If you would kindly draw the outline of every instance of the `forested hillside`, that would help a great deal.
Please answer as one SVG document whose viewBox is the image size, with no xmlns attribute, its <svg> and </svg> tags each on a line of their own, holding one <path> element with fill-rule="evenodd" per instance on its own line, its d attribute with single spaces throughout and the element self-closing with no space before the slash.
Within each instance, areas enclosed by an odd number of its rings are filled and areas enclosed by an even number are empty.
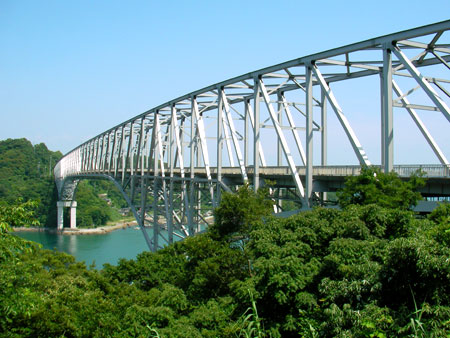
<svg viewBox="0 0 450 338">
<path fill-rule="evenodd" d="M 49 227 L 56 227 L 56 212 L 57 193 L 53 175 L 53 168 L 62 156 L 61 152 L 50 151 L 43 143 L 34 145 L 26 139 L 8 139 L 0 142 L 0 203 L 10 204 L 20 199 L 24 201 L 34 200 L 39 202 L 36 214 L 40 224 Z M 83 227 L 104 225 L 107 221 L 118 219 L 119 215 L 117 209 L 127 205 L 118 191 L 110 182 L 102 181 L 84 181 L 79 184 L 76 197 L 79 205 L 77 212 L 77 225 Z M 107 194 L 103 199 L 98 196 L 102 194 Z"/>
<path fill-rule="evenodd" d="M 28 205 L 6 212 L 0 208 L 0 314 L 0 337 L 300 337 L 376 337 L 450 337 L 450 204 L 443 204 L 427 217 L 420 217 L 408 209 L 421 197 L 408 189 L 416 184 L 403 183 L 394 175 L 385 175 L 369 167 L 358 179 L 353 179 L 339 195 L 344 205 L 342 210 L 319 208 L 282 219 L 271 217 L 271 201 L 264 191 L 253 192 L 249 187 L 243 187 L 235 194 L 224 193 L 220 206 L 215 211 L 215 222 L 206 233 L 185 239 L 155 253 L 146 252 L 139 255 L 136 260 L 121 260 L 117 266 L 106 265 L 101 271 L 90 270 L 67 255 L 33 248 L 29 243 L 11 237 L 7 232 L 8 223 L 29 223 Z M 385 192 L 374 197 L 363 193 L 375 188 Z M 406 203 L 399 203 L 399 194 L 410 199 Z M 348 196 L 359 197 L 349 202 Z"/>
<path fill-rule="evenodd" d="M 48 150 L 44 143 L 33 146 L 27 139 L 8 139 L 0 142 L 0 200 L 4 202 L 11 203 L 19 199 L 26 200 L 39 200 L 39 206 L 37 212 L 38 218 L 42 225 L 52 226 L 56 226 L 56 208 L 57 194 L 52 171 L 54 166 L 63 155 L 59 152 L 55 152 Z"/>
</svg>

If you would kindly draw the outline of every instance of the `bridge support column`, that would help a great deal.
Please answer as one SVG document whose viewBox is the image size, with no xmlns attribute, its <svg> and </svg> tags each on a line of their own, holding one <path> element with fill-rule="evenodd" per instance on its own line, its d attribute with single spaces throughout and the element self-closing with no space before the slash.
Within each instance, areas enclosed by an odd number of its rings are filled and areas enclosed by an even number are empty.
<svg viewBox="0 0 450 338">
<path fill-rule="evenodd" d="M 382 117 L 381 121 L 382 133 L 382 166 L 385 173 L 390 173 L 393 169 L 393 122 L 392 79 L 392 58 L 391 51 L 385 46 L 383 50 L 383 60 L 382 83 L 382 90 L 381 94 L 382 98 Z"/>
<path fill-rule="evenodd" d="M 72 201 L 70 207 L 70 228 L 72 229 L 76 228 L 76 211 L 77 203 L 76 201 Z"/>
<path fill-rule="evenodd" d="M 64 202 L 62 201 L 58 201 L 57 204 L 57 229 L 59 230 L 63 229 L 64 208 Z"/>
<path fill-rule="evenodd" d="M 77 202 L 75 201 L 58 201 L 57 204 L 57 229 L 61 231 L 64 227 L 64 208 L 69 207 L 70 209 L 70 228 L 72 229 L 76 228 L 76 212 Z"/>
</svg>

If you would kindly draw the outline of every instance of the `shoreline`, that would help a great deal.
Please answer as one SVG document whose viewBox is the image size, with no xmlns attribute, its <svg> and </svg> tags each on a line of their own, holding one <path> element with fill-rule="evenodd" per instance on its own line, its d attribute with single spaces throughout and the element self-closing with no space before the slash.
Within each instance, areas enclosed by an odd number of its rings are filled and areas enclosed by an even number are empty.
<svg viewBox="0 0 450 338">
<path fill-rule="evenodd" d="M 12 228 L 13 232 L 45 232 L 57 234 L 68 235 L 80 235 L 103 234 L 108 233 L 116 230 L 123 229 L 130 227 L 134 227 L 138 225 L 136 221 L 128 221 L 130 222 L 125 222 L 112 225 L 103 226 L 96 228 L 77 228 L 73 229 L 69 228 L 65 228 L 61 230 L 55 228 L 41 227 L 16 227 Z"/>
</svg>

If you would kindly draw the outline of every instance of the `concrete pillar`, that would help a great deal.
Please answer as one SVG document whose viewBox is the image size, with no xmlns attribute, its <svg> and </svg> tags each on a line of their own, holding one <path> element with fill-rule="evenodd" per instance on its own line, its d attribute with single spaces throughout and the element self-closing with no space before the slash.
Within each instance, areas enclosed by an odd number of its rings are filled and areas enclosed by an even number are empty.
<svg viewBox="0 0 450 338">
<path fill-rule="evenodd" d="M 75 201 L 58 201 L 57 204 L 57 229 L 61 231 L 64 227 L 64 208 L 69 207 L 70 207 L 70 228 L 76 228 L 76 212 L 77 202 Z"/>
<path fill-rule="evenodd" d="M 77 203 L 76 201 L 72 201 L 70 207 L 70 228 L 72 229 L 76 228 L 76 211 Z"/>
<path fill-rule="evenodd" d="M 58 201 L 57 204 L 57 228 L 58 230 L 62 230 L 63 228 L 64 210 L 64 202 L 62 201 Z"/>
</svg>

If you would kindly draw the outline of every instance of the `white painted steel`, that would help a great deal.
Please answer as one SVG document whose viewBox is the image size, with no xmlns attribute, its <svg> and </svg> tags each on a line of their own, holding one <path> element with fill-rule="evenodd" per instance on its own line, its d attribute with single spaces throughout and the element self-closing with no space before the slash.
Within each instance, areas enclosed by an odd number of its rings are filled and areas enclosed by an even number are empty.
<svg viewBox="0 0 450 338">
<path fill-rule="evenodd" d="M 431 176 L 449 180 L 450 167 L 445 152 L 449 149 L 439 147 L 432 134 L 425 126 L 416 110 L 440 111 L 446 119 L 440 127 L 450 132 L 450 119 L 449 104 L 450 20 L 442 22 L 368 40 L 299 58 L 242 75 L 181 96 L 134 117 L 88 140 L 65 155 L 55 167 L 54 172 L 60 200 L 73 200 L 78 180 L 89 177 L 103 177 L 112 180 L 122 191 L 136 217 L 144 227 L 152 226 L 153 236 L 149 237 L 143 232 L 150 247 L 155 250 L 177 238 L 195 234 L 206 227 L 223 190 L 231 191 L 249 180 L 257 190 L 268 179 L 279 180 L 273 191 L 279 195 L 283 183 L 305 208 L 312 205 L 317 194 L 315 180 L 325 175 L 331 179 L 359 173 L 358 167 L 328 166 L 328 144 L 334 143 L 327 115 L 327 103 L 333 109 L 339 122 L 338 129 L 343 130 L 361 166 L 371 164 L 354 130 L 339 104 L 339 95 L 331 90 L 332 84 L 365 77 L 381 77 L 379 91 L 373 91 L 374 98 L 380 96 L 380 123 L 373 126 L 373 133 L 381 136 L 380 152 L 383 169 L 398 171 L 402 176 L 418 166 L 400 166 L 395 162 L 393 133 L 403 125 L 393 126 L 393 107 L 406 109 L 441 164 L 440 166 L 421 166 Z M 429 98 L 433 103 L 407 100 L 414 93 L 426 93 L 417 97 Z M 409 82 L 410 89 L 403 93 L 396 81 L 397 77 Z M 313 148 L 314 131 L 319 131 L 321 147 Z M 320 167 L 314 165 L 314 158 L 320 150 Z M 161 237 L 166 222 L 170 235 Z M 228 163 L 224 161 L 223 146 L 227 147 Z M 321 117 L 320 122 L 314 120 L 315 108 Z M 282 165 L 280 146 L 288 166 Z M 314 88 L 320 91 L 320 100 L 314 97 Z M 277 168 L 269 167 L 275 160 L 281 166 Z M 282 203 L 278 203 L 276 209 L 281 211 Z M 396 92 L 395 101 L 391 93 Z"/>
</svg>

